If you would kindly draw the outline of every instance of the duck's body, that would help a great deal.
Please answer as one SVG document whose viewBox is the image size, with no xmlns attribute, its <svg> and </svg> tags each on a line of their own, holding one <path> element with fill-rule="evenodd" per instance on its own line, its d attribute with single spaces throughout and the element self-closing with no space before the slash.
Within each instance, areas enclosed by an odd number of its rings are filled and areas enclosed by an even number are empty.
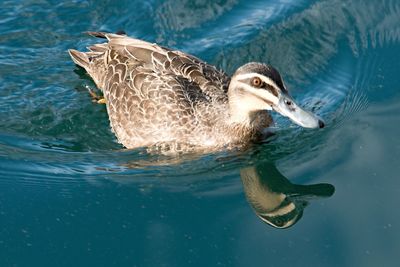
<svg viewBox="0 0 400 267">
<path fill-rule="evenodd" d="M 264 99 L 273 95 L 277 96 L 278 92 L 268 94 L 256 92 L 249 96 L 237 88 L 237 83 L 242 81 L 229 78 L 225 73 L 206 63 L 192 56 L 153 44 L 118 34 L 90 33 L 94 36 L 108 38 L 108 43 L 92 45 L 86 53 L 73 50 L 68 51 L 76 64 L 84 68 L 93 79 L 99 89 L 103 91 L 112 128 L 119 141 L 128 148 L 159 146 L 173 151 L 212 150 L 244 144 L 259 137 L 263 129 L 271 125 L 272 120 L 267 111 L 279 99 Z M 280 77 L 276 70 L 269 66 L 258 63 L 249 63 L 254 64 L 253 68 L 246 65 L 238 70 L 234 77 L 251 78 L 248 74 L 249 69 L 265 68 L 263 71 L 275 76 L 266 80 L 275 83 L 273 87 L 284 87 Z M 269 88 L 279 90 L 285 88 Z"/>
</svg>

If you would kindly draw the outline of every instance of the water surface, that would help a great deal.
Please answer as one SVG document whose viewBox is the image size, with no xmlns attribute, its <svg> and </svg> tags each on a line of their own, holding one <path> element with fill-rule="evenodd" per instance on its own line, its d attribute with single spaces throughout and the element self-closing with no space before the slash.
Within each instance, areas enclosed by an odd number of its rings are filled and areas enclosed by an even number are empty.
<svg viewBox="0 0 400 267">
<path fill-rule="evenodd" d="M 281 1 L 163 1 L 27 1 L 3 1 L 0 5 L 0 149 L 0 266 L 325 266 L 396 266 L 400 246 L 400 216 L 397 205 L 400 199 L 400 123 L 400 3 L 394 0 L 372 1 L 319 0 Z M 257 144 L 245 151 L 223 151 L 218 153 L 170 158 L 147 154 L 145 149 L 126 150 L 118 143 L 110 130 L 105 107 L 92 103 L 86 89 L 95 85 L 80 69 L 74 66 L 66 52 L 68 48 L 83 49 L 96 40 L 81 33 L 88 30 L 125 31 L 132 36 L 186 51 L 232 73 L 241 65 L 252 60 L 271 63 L 281 72 L 290 91 L 299 103 L 325 119 L 327 127 L 320 130 L 301 129 L 275 114 L 277 135 L 269 143 Z M 255 168 L 268 175 L 262 178 L 269 188 L 287 193 L 276 181 L 300 185 L 326 183 L 336 187 L 332 197 L 308 199 L 301 218 L 289 229 L 277 229 L 263 222 L 247 200 L 241 177 L 245 168 Z"/>
</svg>

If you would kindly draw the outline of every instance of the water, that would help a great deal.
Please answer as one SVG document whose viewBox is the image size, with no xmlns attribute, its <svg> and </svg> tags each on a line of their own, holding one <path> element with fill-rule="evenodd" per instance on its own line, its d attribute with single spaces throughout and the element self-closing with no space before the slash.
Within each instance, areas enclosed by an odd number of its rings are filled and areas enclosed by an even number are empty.
<svg viewBox="0 0 400 267">
<path fill-rule="evenodd" d="M 399 180 L 400 164 L 400 77 L 400 3 L 394 0 L 372 1 L 321 0 L 317 1 L 235 1 L 118 1 L 73 1 L 27 1 L 1 1 L 0 10 L 0 266 L 327 266 L 397 266 L 400 247 Z M 92 103 L 85 87 L 94 86 L 92 81 L 73 65 L 66 52 L 68 48 L 83 49 L 95 40 L 81 33 L 88 30 L 116 31 L 121 29 L 133 36 L 189 52 L 232 73 L 239 66 L 249 61 L 266 61 L 279 69 L 296 100 L 325 119 L 327 127 L 321 130 L 303 130 L 277 115 L 277 135 L 268 143 L 254 145 L 246 151 L 226 151 L 205 155 L 190 155 L 174 158 L 146 154 L 145 150 L 124 150 L 110 131 L 105 107 Z M 260 190 L 260 198 L 284 195 L 297 206 L 295 223 L 287 229 L 276 229 L 256 216 L 257 206 L 248 194 L 249 190 Z M 301 187 L 309 184 L 323 184 L 318 186 Z"/>
</svg>

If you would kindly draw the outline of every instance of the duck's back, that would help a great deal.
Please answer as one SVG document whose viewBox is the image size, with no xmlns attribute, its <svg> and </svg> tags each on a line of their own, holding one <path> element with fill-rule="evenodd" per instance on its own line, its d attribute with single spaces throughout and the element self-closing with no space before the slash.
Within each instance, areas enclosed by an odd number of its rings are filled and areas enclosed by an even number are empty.
<svg viewBox="0 0 400 267">
<path fill-rule="evenodd" d="M 224 73 L 192 56 L 139 40 L 116 34 L 90 33 L 95 36 L 108 38 L 108 43 L 94 45 L 89 47 L 90 51 L 85 53 L 70 49 L 71 56 L 75 63 L 84 68 L 103 92 L 107 104 L 107 108 L 112 128 L 120 142 L 128 148 L 151 145 L 155 143 L 173 141 L 179 139 L 184 143 L 190 140 L 186 140 L 197 127 L 204 127 L 204 119 L 210 114 L 206 114 L 208 106 L 223 105 L 227 100 L 227 87 L 230 80 Z M 208 127 L 212 127 L 213 119 L 209 118 L 210 122 Z"/>
</svg>

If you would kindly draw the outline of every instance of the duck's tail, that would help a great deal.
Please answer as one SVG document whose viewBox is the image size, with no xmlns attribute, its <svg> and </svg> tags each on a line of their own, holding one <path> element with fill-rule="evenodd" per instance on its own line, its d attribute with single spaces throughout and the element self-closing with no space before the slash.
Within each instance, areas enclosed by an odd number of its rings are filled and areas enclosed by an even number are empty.
<svg viewBox="0 0 400 267">
<path fill-rule="evenodd" d="M 71 57 L 75 64 L 82 67 L 88 72 L 90 72 L 90 64 L 93 60 L 94 59 L 103 56 L 105 52 L 106 52 L 108 48 L 107 43 L 102 43 L 104 44 L 97 44 L 87 47 L 89 51 L 90 52 L 81 52 L 73 49 L 69 49 L 68 51 Z M 103 32 L 87 31 L 86 33 L 89 35 L 94 37 L 108 39 L 107 35 L 119 35 L 123 36 L 127 34 L 123 31 L 119 31 L 114 34 L 106 33 L 108 32 Z"/>
<path fill-rule="evenodd" d="M 74 63 L 79 66 L 84 68 L 87 72 L 88 71 L 90 62 L 89 55 L 88 57 L 87 53 L 78 51 L 74 49 L 69 49 L 68 52 L 70 55 Z"/>
<path fill-rule="evenodd" d="M 104 59 L 107 57 L 109 49 L 109 45 L 106 41 L 106 43 L 95 44 L 86 48 L 90 51 L 83 52 L 73 49 L 69 49 L 68 52 L 72 59 L 75 64 L 85 69 L 88 74 L 92 77 L 98 88 L 102 89 L 104 85 L 105 72 L 107 67 Z M 112 38 L 118 38 L 122 37 L 126 35 L 124 31 L 119 31 L 115 34 L 103 32 L 85 32 L 88 34 L 95 37 L 108 39 L 109 40 Z"/>
</svg>

